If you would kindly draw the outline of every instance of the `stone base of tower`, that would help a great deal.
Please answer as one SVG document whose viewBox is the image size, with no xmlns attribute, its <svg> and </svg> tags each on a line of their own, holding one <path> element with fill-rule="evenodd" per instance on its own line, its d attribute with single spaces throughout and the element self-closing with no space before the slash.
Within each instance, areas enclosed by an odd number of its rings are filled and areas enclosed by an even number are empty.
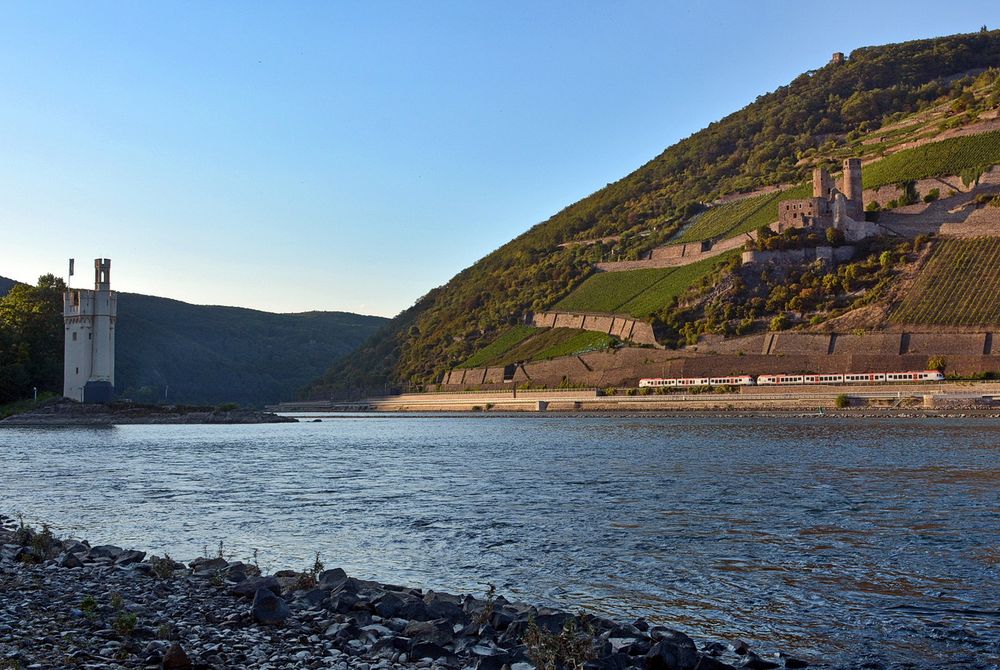
<svg viewBox="0 0 1000 670">
<path fill-rule="evenodd" d="M 109 403 L 113 401 L 115 396 L 113 385 L 107 381 L 89 381 L 84 385 L 82 402 L 87 403 Z"/>
</svg>

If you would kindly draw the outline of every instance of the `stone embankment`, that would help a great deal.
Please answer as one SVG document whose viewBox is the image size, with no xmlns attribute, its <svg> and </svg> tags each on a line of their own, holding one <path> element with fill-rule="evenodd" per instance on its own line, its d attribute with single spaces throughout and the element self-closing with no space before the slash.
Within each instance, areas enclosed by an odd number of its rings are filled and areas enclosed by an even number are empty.
<svg viewBox="0 0 1000 670">
<path fill-rule="evenodd" d="M 264 577 L 255 566 L 218 558 L 199 558 L 186 565 L 138 551 L 55 538 L 47 531 L 34 531 L 0 515 L 0 668 L 154 668 L 178 670 L 200 668 L 328 668 L 336 670 L 522 670 L 568 668 L 592 670 L 725 670 L 729 668 L 804 668 L 807 663 L 783 654 L 760 656 L 739 640 L 698 645 L 684 633 L 640 620 L 626 624 L 510 601 L 490 593 L 479 599 L 349 578 L 341 569 L 323 570 L 319 564 L 310 572 L 281 571 Z"/>
<path fill-rule="evenodd" d="M 134 405 L 126 403 L 104 404 L 84 404 L 66 399 L 60 399 L 43 405 L 32 411 L 11 416 L 0 421 L 0 426 L 64 426 L 85 425 L 92 426 L 134 424 L 236 424 L 289 423 L 297 420 L 271 413 L 245 409 L 222 409 L 203 407 Z"/>
</svg>

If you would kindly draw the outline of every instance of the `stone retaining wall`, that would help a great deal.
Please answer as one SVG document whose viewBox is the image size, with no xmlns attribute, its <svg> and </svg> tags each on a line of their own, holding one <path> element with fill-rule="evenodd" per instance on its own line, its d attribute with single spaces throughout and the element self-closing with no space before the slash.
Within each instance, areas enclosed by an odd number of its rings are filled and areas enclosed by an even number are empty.
<svg viewBox="0 0 1000 670">
<path fill-rule="evenodd" d="M 650 324 L 629 316 L 597 313 L 557 312 L 542 312 L 531 315 L 531 324 L 537 327 L 558 327 L 571 328 L 604 333 L 638 344 L 658 346 Z"/>
</svg>

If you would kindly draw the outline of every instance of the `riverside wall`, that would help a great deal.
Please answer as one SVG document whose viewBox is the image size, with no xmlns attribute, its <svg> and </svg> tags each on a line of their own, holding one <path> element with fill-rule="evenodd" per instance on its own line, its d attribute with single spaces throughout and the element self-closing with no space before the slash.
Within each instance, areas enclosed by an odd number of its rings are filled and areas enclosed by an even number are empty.
<svg viewBox="0 0 1000 670">
<path fill-rule="evenodd" d="M 669 350 L 631 347 L 527 363 L 512 368 L 508 386 L 514 382 L 553 387 L 570 384 L 592 387 L 633 386 L 643 377 L 690 377 L 805 372 L 834 374 L 926 369 L 932 356 L 944 356 L 948 372 L 963 375 L 1000 370 L 1000 333 L 869 333 L 863 334 L 778 332 L 698 344 L 696 348 Z M 449 372 L 443 380 L 440 390 L 458 390 L 483 387 L 468 381 L 487 377 L 485 369 Z M 494 384 L 488 388 L 504 388 Z"/>
</svg>

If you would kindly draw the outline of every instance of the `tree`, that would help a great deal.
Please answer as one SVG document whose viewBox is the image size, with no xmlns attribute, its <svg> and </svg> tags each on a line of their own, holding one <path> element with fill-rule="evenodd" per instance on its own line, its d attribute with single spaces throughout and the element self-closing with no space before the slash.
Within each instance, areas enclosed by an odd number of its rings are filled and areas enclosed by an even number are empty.
<svg viewBox="0 0 1000 670">
<path fill-rule="evenodd" d="M 942 356 L 931 356 L 928 360 L 928 369 L 932 370 L 936 370 L 943 373 L 947 366 L 947 360 Z"/>
<path fill-rule="evenodd" d="M 40 277 L 36 286 L 18 284 L 5 296 L 0 299 L 0 402 L 7 402 L 31 396 L 33 386 L 42 391 L 61 391 L 63 371 L 63 351 L 62 294 L 66 287 L 62 279 L 49 274 Z"/>
</svg>

